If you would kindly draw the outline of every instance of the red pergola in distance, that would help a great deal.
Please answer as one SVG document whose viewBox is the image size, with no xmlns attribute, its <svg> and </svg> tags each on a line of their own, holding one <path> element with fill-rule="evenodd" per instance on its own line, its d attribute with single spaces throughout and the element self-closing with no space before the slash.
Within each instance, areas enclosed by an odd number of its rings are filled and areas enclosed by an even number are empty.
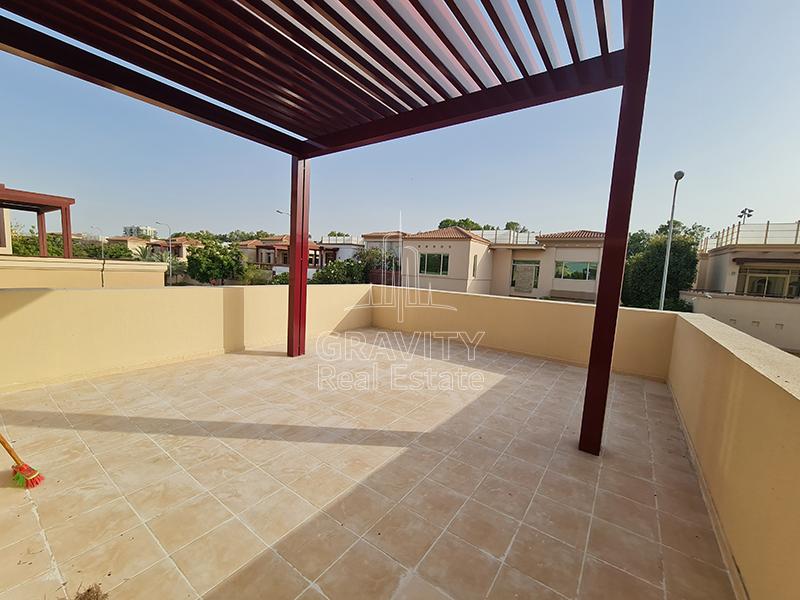
<svg viewBox="0 0 800 600">
<path fill-rule="evenodd" d="M 7 188 L 0 182 L 0 210 L 4 209 L 19 210 L 37 213 L 37 225 L 40 256 L 44 257 L 48 255 L 47 244 L 45 215 L 49 212 L 60 211 L 61 217 L 63 244 L 63 257 L 72 258 L 72 237 L 70 207 L 75 203 L 75 199 L 64 197 L 37 193 Z"/>
<path fill-rule="evenodd" d="M 621 0 L 624 47 L 613 51 L 609 40 L 610 20 L 605 0 L 582 3 L 580 12 L 575 0 L 556 0 L 552 20 L 540 0 L 277 0 L 217 0 L 203 3 L 106 0 L 0 0 L 3 8 L 178 85 L 180 89 L 7 18 L 0 17 L 0 45 L 2 49 L 292 155 L 292 175 L 288 354 L 293 357 L 304 353 L 309 210 L 310 158 L 619 86 L 623 89 L 589 368 L 580 448 L 598 454 L 600 450 L 649 66 L 654 0 Z M 588 36 L 597 40 L 598 52 L 592 57 L 585 42 Z"/>
</svg>

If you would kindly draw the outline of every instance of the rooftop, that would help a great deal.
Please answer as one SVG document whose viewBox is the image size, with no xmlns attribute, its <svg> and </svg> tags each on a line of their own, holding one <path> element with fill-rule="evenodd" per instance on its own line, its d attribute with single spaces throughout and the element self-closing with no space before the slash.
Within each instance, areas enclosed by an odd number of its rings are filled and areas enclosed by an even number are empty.
<svg viewBox="0 0 800 600">
<path fill-rule="evenodd" d="M 422 239 L 432 239 L 436 240 L 445 239 L 467 239 L 487 244 L 490 244 L 490 241 L 463 228 L 458 226 L 451 226 L 451 227 L 421 232 L 414 234 L 406 234 L 405 239 L 413 240 Z"/>
<path fill-rule="evenodd" d="M 539 234 L 536 236 L 538 240 L 574 239 L 579 240 L 602 240 L 604 237 L 604 232 L 600 231 L 582 230 L 575 230 L 560 232 L 543 234 Z"/>
<path fill-rule="evenodd" d="M 46 482 L 28 493 L 0 487 L 0 503 L 7 516 L 0 537 L 5 557 L 0 586 L 15 598 L 54 597 L 97 581 L 112 598 L 256 598 L 259 590 L 270 589 L 270 598 L 327 598 L 335 600 L 515 598 L 594 599 L 598 590 L 615 590 L 615 600 L 698 597 L 729 600 L 733 596 L 668 387 L 635 377 L 613 376 L 608 415 L 608 441 L 602 459 L 576 450 L 586 370 L 520 354 L 480 349 L 473 362 L 461 351 L 442 361 L 412 354 L 399 362 L 407 368 L 428 368 L 437 374 L 480 373 L 485 382 L 471 391 L 424 390 L 399 392 L 330 390 L 318 387 L 318 369 L 332 363 L 316 353 L 290 360 L 277 348 L 268 348 L 0 395 L 0 415 L 11 440 L 32 463 L 47 465 Z M 354 343 L 355 356 L 375 352 L 381 331 L 367 328 Z M 354 372 L 372 363 L 355 358 L 339 365 Z M 407 347 L 412 335 L 391 338 L 395 349 Z M 378 379 L 385 386 L 391 364 L 380 363 Z"/>
</svg>

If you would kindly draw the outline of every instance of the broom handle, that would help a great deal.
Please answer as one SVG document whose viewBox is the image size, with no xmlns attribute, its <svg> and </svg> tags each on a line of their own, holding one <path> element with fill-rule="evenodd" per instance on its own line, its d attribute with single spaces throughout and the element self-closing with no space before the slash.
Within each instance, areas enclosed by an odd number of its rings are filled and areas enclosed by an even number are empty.
<svg viewBox="0 0 800 600">
<path fill-rule="evenodd" d="M 5 438 L 1 433 L 0 435 L 0 443 L 3 447 L 8 453 L 17 465 L 22 465 L 23 462 L 7 440 Z"/>
</svg>

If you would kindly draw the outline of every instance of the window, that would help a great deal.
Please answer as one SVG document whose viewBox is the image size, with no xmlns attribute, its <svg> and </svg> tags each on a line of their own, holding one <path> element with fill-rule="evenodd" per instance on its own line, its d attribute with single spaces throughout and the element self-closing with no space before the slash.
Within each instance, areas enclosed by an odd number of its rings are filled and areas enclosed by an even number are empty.
<svg viewBox="0 0 800 600">
<path fill-rule="evenodd" d="M 597 262 L 569 261 L 556 261 L 555 266 L 555 273 L 554 278 L 559 279 L 588 280 L 595 280 L 597 277 Z"/>
<path fill-rule="evenodd" d="M 438 275 L 448 275 L 449 259 L 449 254 L 420 254 L 419 274 Z"/>
<path fill-rule="evenodd" d="M 742 267 L 739 271 L 736 290 L 736 294 L 740 294 L 764 297 L 798 297 L 800 293 L 800 270 L 795 268 L 783 269 L 752 267 Z"/>
<path fill-rule="evenodd" d="M 472 277 L 476 277 L 477 275 L 478 260 L 478 256 L 474 254 L 473 258 L 472 271 Z"/>
<path fill-rule="evenodd" d="M 540 261 L 536 260 L 512 260 L 511 287 L 514 288 L 517 286 L 517 279 L 518 267 L 532 267 L 533 270 L 532 275 L 532 286 L 524 285 L 525 288 L 530 287 L 533 289 L 538 288 L 538 284 Z"/>
</svg>

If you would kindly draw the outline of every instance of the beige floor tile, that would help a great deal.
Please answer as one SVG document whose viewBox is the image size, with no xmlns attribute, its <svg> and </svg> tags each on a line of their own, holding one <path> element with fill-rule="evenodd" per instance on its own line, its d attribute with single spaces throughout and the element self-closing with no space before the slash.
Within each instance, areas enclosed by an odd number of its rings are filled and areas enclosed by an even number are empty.
<svg viewBox="0 0 800 600">
<path fill-rule="evenodd" d="M 323 513 L 317 513 L 275 544 L 274 549 L 308 580 L 314 580 L 337 559 L 358 539 L 356 535 L 329 516 Z"/>
<path fill-rule="evenodd" d="M 189 475 L 183 471 L 179 471 L 128 495 L 127 499 L 144 520 L 148 520 L 203 492 L 203 488 Z"/>
<path fill-rule="evenodd" d="M 287 533 L 313 514 L 317 512 L 316 508 L 304 499 L 284 487 L 241 513 L 241 519 L 259 535 L 264 542 L 271 545 L 283 538 Z"/>
<path fill-rule="evenodd" d="M 720 568 L 725 568 L 720 551 L 718 542 L 713 530 L 677 518 L 665 513 L 659 513 L 662 544 L 678 550 L 689 556 L 703 561 Z"/>
<path fill-rule="evenodd" d="M 436 543 L 418 567 L 418 573 L 427 580 L 459 600 L 478 600 L 485 597 L 500 566 L 499 562 L 469 544 L 446 532 Z"/>
<path fill-rule="evenodd" d="M 655 509 L 604 490 L 598 490 L 594 511 L 595 516 L 658 542 L 658 521 Z"/>
<path fill-rule="evenodd" d="M 393 598 L 393 600 L 450 600 L 450 597 L 417 575 L 412 575 L 411 577 L 405 578 L 401 583 L 400 587 Z"/>
<path fill-rule="evenodd" d="M 268 549 L 231 575 L 205 595 L 203 600 L 261 600 L 267 598 L 271 600 L 293 600 L 306 586 L 308 582 L 282 558 L 273 551 Z"/>
<path fill-rule="evenodd" d="M 585 454 L 575 448 L 573 452 L 568 453 L 560 450 L 554 454 L 548 468 L 553 471 L 585 482 L 594 485 L 598 479 L 600 468 L 600 459 L 581 456 Z"/>
<path fill-rule="evenodd" d="M 174 561 L 192 585 L 200 594 L 204 594 L 212 588 L 227 578 L 266 549 L 265 545 L 238 520 L 231 519 L 172 555 Z"/>
<path fill-rule="evenodd" d="M 238 514 L 283 487 L 281 483 L 260 469 L 256 468 L 230 479 L 210 490 L 216 497 L 232 511 Z"/>
<path fill-rule="evenodd" d="M 135 600 L 160 598 L 174 600 L 191 600 L 198 597 L 171 559 L 164 559 L 126 581 L 109 592 L 109 597 L 115 600 Z"/>
<path fill-rule="evenodd" d="M 297 479 L 288 486 L 294 491 L 317 507 L 323 507 L 336 497 L 354 485 L 354 481 L 326 465 L 321 465 L 311 472 Z"/>
<path fill-rule="evenodd" d="M 406 570 L 398 563 L 394 561 L 362 539 L 344 554 L 318 581 L 319 587 L 330 600 L 389 600 L 397 590 Z"/>
<path fill-rule="evenodd" d="M 668 595 L 671 599 L 692 600 L 734 600 L 734 595 L 728 574 L 724 571 L 686 556 L 669 548 L 664 548 L 664 560 L 665 582 Z"/>
<path fill-rule="evenodd" d="M 447 458 L 435 469 L 430 473 L 429 478 L 448 487 L 461 494 L 470 495 L 475 489 L 483 478 L 484 474 L 481 470 L 473 468 L 459 461 L 453 459 Z"/>
<path fill-rule="evenodd" d="M 537 494 L 534 498 L 524 518 L 524 522 L 534 528 L 550 535 L 580 550 L 585 546 L 589 529 L 590 515 L 572 508 L 541 495 Z"/>
<path fill-rule="evenodd" d="M 648 506 L 655 506 L 655 488 L 652 483 L 614 470 L 604 469 L 600 472 L 599 485 L 600 489 L 612 492 Z"/>
<path fill-rule="evenodd" d="M 50 495 L 45 495 L 37 498 L 37 509 L 42 525 L 47 528 L 62 524 L 67 520 L 85 512 L 107 503 L 119 497 L 120 493 L 111 480 L 104 473 L 98 473 L 94 479 L 84 482 L 79 486 L 63 492 Z"/>
<path fill-rule="evenodd" d="M 533 495 L 532 490 L 517 485 L 490 474 L 485 478 L 474 492 L 474 498 L 483 503 L 497 510 L 518 520 L 523 517 Z"/>
<path fill-rule="evenodd" d="M 505 433 L 483 426 L 481 426 L 467 438 L 473 442 L 477 443 L 499 452 L 503 452 L 513 438 L 512 434 Z"/>
<path fill-rule="evenodd" d="M 169 452 L 170 456 L 179 464 L 184 468 L 188 469 L 225 452 L 226 448 L 220 441 L 212 437 L 195 437 L 184 444 L 174 449 Z"/>
<path fill-rule="evenodd" d="M 577 589 L 581 563 L 582 552 L 532 528 L 522 525 L 519 530 L 506 558 L 506 563 L 532 578 L 568 597 L 573 597 Z"/>
<path fill-rule="evenodd" d="M 552 471 L 548 471 L 543 477 L 540 485 L 538 489 L 539 494 L 546 496 L 555 501 L 560 502 L 575 509 L 585 512 L 591 512 L 594 497 L 595 487 L 582 481 L 567 477 Z"/>
<path fill-rule="evenodd" d="M 111 502 L 77 516 L 65 522 L 46 531 L 49 544 L 57 560 L 65 561 L 90 549 L 140 524 L 140 520 L 123 498 L 119 498 Z"/>
<path fill-rule="evenodd" d="M 215 456 L 203 462 L 197 464 L 187 470 L 194 478 L 207 488 L 215 487 L 220 483 L 237 476 L 253 468 L 254 465 L 232 450 L 228 448 L 224 448 Z"/>
<path fill-rule="evenodd" d="M 320 460 L 306 453 L 296 449 L 294 449 L 263 464 L 262 468 L 268 473 L 283 483 L 288 485 L 300 477 L 312 471 L 323 463 Z"/>
<path fill-rule="evenodd" d="M 503 454 L 489 472 L 494 475 L 533 491 L 538 486 L 544 473 L 544 468 L 526 461 Z"/>
<path fill-rule="evenodd" d="M 433 524 L 442 527 L 446 526 L 464 503 L 467 497 L 441 484 L 426 478 L 401 502 L 401 506 L 409 508 Z"/>
<path fill-rule="evenodd" d="M 164 453 L 149 458 L 131 463 L 117 469 L 108 471 L 109 475 L 114 482 L 124 493 L 129 494 L 149 485 L 153 482 L 174 474 L 180 471 L 180 466 Z"/>
<path fill-rule="evenodd" d="M 579 600 L 663 600 L 664 594 L 663 589 L 655 586 L 590 556 L 587 556 L 581 581 L 581 588 L 578 596 Z"/>
<path fill-rule="evenodd" d="M 487 447 L 472 441 L 465 440 L 451 452 L 450 456 L 478 469 L 487 470 L 492 466 L 500 455 L 500 452 Z"/>
<path fill-rule="evenodd" d="M 45 547 L 43 538 L 41 533 L 37 533 L 3 548 L 3 559 L 0 563 L 0 591 L 25 582 L 50 569 L 50 556 Z"/>
<path fill-rule="evenodd" d="M 110 540 L 60 565 L 61 570 L 70 593 L 74 593 L 81 584 L 85 586 L 87 582 L 98 583 L 106 590 L 111 589 L 125 580 L 141 572 L 166 556 L 151 533 L 143 525 L 116 536 Z"/>
<path fill-rule="evenodd" d="M 551 448 L 522 440 L 517 437 L 509 446 L 506 450 L 505 454 L 537 465 L 543 467 L 547 466 L 553 454 L 553 450 Z"/>
<path fill-rule="evenodd" d="M 592 523 L 587 551 L 594 556 L 600 559 L 656 585 L 661 585 L 663 580 L 663 574 L 661 552 L 660 546 L 654 542 L 599 519 L 594 519 Z"/>
<path fill-rule="evenodd" d="M 502 567 L 487 599 L 489 600 L 563 600 L 562 596 L 517 570 L 506 565 Z"/>
<path fill-rule="evenodd" d="M 410 568 L 415 566 L 440 534 L 442 529 L 431 524 L 402 506 L 397 506 L 388 513 L 380 520 L 364 535 L 365 539 L 405 566 Z"/>
<path fill-rule="evenodd" d="M 424 433 L 424 434 L 417 438 L 416 443 L 430 449 L 445 453 L 449 452 L 461 443 L 464 438 L 456 436 L 437 430 Z"/>
<path fill-rule="evenodd" d="M 656 491 L 659 511 L 665 512 L 707 528 L 712 527 L 704 500 L 701 496 L 685 493 L 662 486 L 656 486 Z"/>
<path fill-rule="evenodd" d="M 0 526 L 0 548 L 29 537 L 39 531 L 39 526 L 33 506 L 30 502 L 3 510 L 2 526 Z"/>
<path fill-rule="evenodd" d="M 66 594 L 57 573 L 50 571 L 20 584 L 0 594 L 0 600 L 66 600 Z"/>
<path fill-rule="evenodd" d="M 324 507 L 324 511 L 338 522 L 357 534 L 361 535 L 391 509 L 392 502 L 376 492 L 362 485 L 356 485 Z"/>
<path fill-rule="evenodd" d="M 175 506 L 171 509 L 148 521 L 147 525 L 168 553 L 172 553 L 229 519 L 231 515 L 224 505 L 207 492 L 203 493 Z"/>
<path fill-rule="evenodd" d="M 323 594 L 312 587 L 308 587 L 299 597 L 298 595 L 297 600 L 328 600 Z"/>
<path fill-rule="evenodd" d="M 517 529 L 517 522 L 506 516 L 474 500 L 470 500 L 464 505 L 448 528 L 449 532 L 476 546 L 498 558 L 503 556 L 511 540 Z"/>
<path fill-rule="evenodd" d="M 398 501 L 404 496 L 422 480 L 425 475 L 417 470 L 413 469 L 394 463 L 390 460 L 364 479 L 362 483 L 386 497 L 394 501 Z"/>
</svg>

